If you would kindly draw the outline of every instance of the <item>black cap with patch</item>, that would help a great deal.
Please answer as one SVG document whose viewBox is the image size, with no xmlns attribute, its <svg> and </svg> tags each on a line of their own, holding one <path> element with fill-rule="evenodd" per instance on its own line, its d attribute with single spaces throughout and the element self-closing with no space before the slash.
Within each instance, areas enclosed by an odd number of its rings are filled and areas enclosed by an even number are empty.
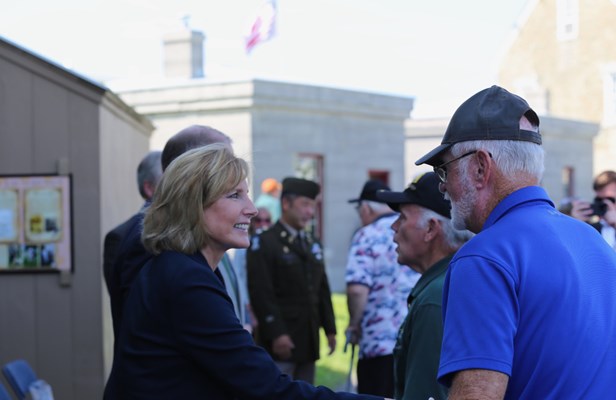
<svg viewBox="0 0 616 400">
<path fill-rule="evenodd" d="M 442 155 L 454 144 L 459 142 L 479 140 L 509 140 L 526 141 L 538 144 L 542 144 L 541 135 L 537 132 L 520 129 L 520 120 L 523 115 L 535 126 L 539 126 L 539 118 L 524 99 L 498 86 L 494 85 L 477 93 L 463 103 L 456 111 L 450 121 L 448 127 L 440 145 L 416 161 L 415 165 L 426 164 L 434 166 L 442 163 Z"/>
<path fill-rule="evenodd" d="M 282 182 L 282 195 L 287 194 L 293 194 L 307 197 L 312 199 L 316 199 L 320 191 L 320 186 L 315 182 L 306 179 L 291 177 L 287 177 Z"/>
<path fill-rule="evenodd" d="M 413 182 L 402 192 L 380 191 L 377 193 L 377 197 L 380 201 L 385 202 L 395 211 L 399 211 L 400 204 L 415 204 L 431 210 L 447 218 L 451 218 L 450 209 L 450 203 L 439 190 L 439 185 L 440 181 L 436 173 L 432 172 L 427 172 L 415 178 Z"/>
<path fill-rule="evenodd" d="M 356 203 L 362 201 L 368 201 L 383 202 L 377 198 L 376 193 L 381 190 L 390 190 L 389 186 L 380 180 L 375 179 L 371 179 L 365 183 L 361 192 L 359 198 L 349 200 L 348 203 Z"/>
</svg>

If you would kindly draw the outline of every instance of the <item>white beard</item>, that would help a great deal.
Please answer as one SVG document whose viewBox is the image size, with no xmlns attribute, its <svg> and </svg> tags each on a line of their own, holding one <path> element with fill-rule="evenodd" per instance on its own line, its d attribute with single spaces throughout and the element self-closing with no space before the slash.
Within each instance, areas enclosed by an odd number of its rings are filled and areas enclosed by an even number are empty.
<svg viewBox="0 0 616 400">
<path fill-rule="evenodd" d="M 472 182 L 466 173 L 460 173 L 460 182 L 459 186 L 463 189 L 461 198 L 454 202 L 450 197 L 448 193 L 445 193 L 445 198 L 451 202 L 451 208 L 452 224 L 455 229 L 460 230 L 468 229 L 472 211 L 474 204 L 476 204 L 478 195 L 477 191 L 473 189 Z"/>
</svg>

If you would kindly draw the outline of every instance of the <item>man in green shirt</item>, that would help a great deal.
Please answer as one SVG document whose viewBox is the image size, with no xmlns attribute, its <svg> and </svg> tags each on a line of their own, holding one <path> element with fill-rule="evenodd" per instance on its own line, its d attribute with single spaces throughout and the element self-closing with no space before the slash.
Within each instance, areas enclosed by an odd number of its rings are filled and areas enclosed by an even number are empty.
<svg viewBox="0 0 616 400">
<path fill-rule="evenodd" d="M 410 266 L 422 275 L 408 297 L 408 314 L 399 331 L 394 353 L 394 370 L 395 400 L 425 399 L 432 398 L 438 400 L 447 398 L 447 389 L 436 381 L 441 348 L 443 328 L 441 305 L 443 284 L 449 262 L 454 254 L 472 235 L 469 231 L 456 231 L 451 224 L 450 215 L 450 204 L 439 190 L 439 179 L 435 173 L 429 172 L 419 176 L 402 192 L 378 192 L 378 198 L 400 213 L 392 228 L 395 232 L 394 241 L 397 245 L 398 264 Z"/>
</svg>

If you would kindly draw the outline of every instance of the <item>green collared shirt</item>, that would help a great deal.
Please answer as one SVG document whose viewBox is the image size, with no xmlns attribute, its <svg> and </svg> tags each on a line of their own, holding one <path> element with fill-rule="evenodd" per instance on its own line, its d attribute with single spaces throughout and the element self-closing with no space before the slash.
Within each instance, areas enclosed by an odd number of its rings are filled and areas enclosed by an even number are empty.
<svg viewBox="0 0 616 400">
<path fill-rule="evenodd" d="M 435 400 L 447 399 L 447 389 L 439 384 L 436 379 L 439 363 L 443 331 L 442 310 L 442 295 L 443 285 L 449 263 L 453 256 L 448 256 L 435 264 L 423 274 L 408 297 L 408 314 L 399 331 L 394 354 L 395 400 L 406 400 L 427 399 L 432 396 Z"/>
</svg>

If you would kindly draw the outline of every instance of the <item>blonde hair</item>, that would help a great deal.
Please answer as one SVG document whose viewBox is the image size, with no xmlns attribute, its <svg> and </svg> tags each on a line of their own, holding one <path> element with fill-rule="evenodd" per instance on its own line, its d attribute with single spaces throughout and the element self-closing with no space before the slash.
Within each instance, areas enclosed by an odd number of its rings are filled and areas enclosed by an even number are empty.
<svg viewBox="0 0 616 400">
<path fill-rule="evenodd" d="M 158 254 L 163 251 L 170 250 L 191 254 L 205 247 L 209 239 L 207 228 L 203 221 L 203 211 L 248 177 L 248 165 L 244 160 L 235 156 L 228 144 L 216 143 L 188 151 L 180 156 L 166 169 L 154 195 L 152 203 L 146 211 L 143 224 L 142 241 L 146 249 L 153 254 Z"/>
</svg>

